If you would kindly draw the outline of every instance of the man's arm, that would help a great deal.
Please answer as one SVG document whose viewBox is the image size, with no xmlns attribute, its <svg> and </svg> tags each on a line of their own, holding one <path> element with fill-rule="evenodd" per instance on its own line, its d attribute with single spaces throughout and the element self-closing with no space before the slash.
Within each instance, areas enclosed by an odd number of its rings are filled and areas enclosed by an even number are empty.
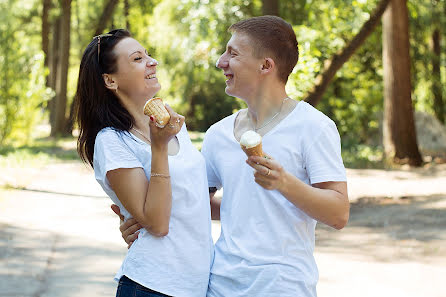
<svg viewBox="0 0 446 297">
<path fill-rule="evenodd" d="M 248 164 L 255 169 L 254 177 L 256 182 L 265 189 L 270 190 L 278 190 L 287 200 L 313 218 L 334 228 L 341 229 L 347 224 L 349 216 L 349 202 L 346 182 L 332 182 L 334 181 L 313 184 L 312 186 L 306 184 L 290 173 L 284 170 L 282 166 L 276 161 L 271 158 L 254 157 L 247 159 Z"/>
<path fill-rule="evenodd" d="M 143 227 L 133 218 L 132 218 L 124 222 L 124 217 L 121 215 L 119 207 L 114 204 L 110 206 L 115 214 L 116 214 L 120 217 L 121 223 L 119 229 L 124 240 L 127 244 L 129 248 L 138 237 L 139 231 L 137 231 Z M 214 196 L 218 188 L 213 187 L 209 189 L 210 204 L 211 214 L 211 220 L 220 220 L 220 211 L 221 199 Z"/>
<path fill-rule="evenodd" d="M 121 233 L 122 237 L 127 244 L 129 249 L 133 243 L 138 237 L 139 233 L 139 229 L 143 228 L 143 226 L 138 223 L 134 218 L 131 218 L 124 222 L 124 217 L 120 212 L 120 210 L 118 206 L 112 203 L 111 208 L 119 217 L 120 219 L 120 225 L 119 229 Z"/>
<path fill-rule="evenodd" d="M 221 199 L 214 196 L 217 190 L 218 189 L 214 187 L 210 187 L 209 190 L 210 201 L 211 215 L 211 219 L 214 220 L 220 220 L 220 213 Z"/>
</svg>

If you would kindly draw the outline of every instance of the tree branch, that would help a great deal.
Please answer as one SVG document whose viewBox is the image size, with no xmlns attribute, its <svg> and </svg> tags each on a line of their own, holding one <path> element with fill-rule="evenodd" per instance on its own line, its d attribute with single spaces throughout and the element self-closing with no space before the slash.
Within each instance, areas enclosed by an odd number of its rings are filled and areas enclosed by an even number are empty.
<svg viewBox="0 0 446 297">
<path fill-rule="evenodd" d="M 364 23 L 364 24 L 358 33 L 339 53 L 335 54 L 329 59 L 325 61 L 323 71 L 316 78 L 314 86 L 307 94 L 304 100 L 314 106 L 316 106 L 320 101 L 322 97 L 336 73 L 364 42 L 370 34 L 374 31 L 390 1 L 391 0 L 381 0 L 370 17 L 368 21 Z"/>
</svg>

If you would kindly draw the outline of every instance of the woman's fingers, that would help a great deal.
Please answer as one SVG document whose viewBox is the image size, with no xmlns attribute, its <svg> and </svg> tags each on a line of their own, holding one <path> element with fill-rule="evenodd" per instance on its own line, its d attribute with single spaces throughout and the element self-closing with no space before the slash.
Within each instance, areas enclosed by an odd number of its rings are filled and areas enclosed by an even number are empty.
<svg viewBox="0 0 446 297">
<path fill-rule="evenodd" d="M 184 124 L 185 118 L 184 116 L 180 115 L 173 110 L 167 103 L 165 106 L 171 117 L 171 118 L 168 124 L 168 127 L 172 129 L 177 133 L 181 130 L 182 125 Z"/>
</svg>

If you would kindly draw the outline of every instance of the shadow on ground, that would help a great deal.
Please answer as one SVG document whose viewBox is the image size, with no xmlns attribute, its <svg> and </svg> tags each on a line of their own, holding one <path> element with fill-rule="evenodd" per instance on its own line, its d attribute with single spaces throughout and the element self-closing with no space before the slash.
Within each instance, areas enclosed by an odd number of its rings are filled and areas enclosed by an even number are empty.
<svg viewBox="0 0 446 297">
<path fill-rule="evenodd" d="M 415 260 L 419 261 L 428 260 L 432 258 L 443 258 L 446 253 L 444 246 L 446 239 L 446 195 L 432 195 L 428 196 L 412 196 L 395 198 L 383 197 L 362 197 L 351 204 L 349 224 L 342 231 L 337 231 L 322 224 L 318 224 L 316 235 L 316 246 L 319 251 L 334 252 L 345 254 L 356 254 L 361 250 L 361 254 L 374 260 L 381 261 Z"/>
<path fill-rule="evenodd" d="M 116 283 L 112 281 L 113 276 L 123 257 L 122 247 L 118 247 L 111 245 L 100 245 L 95 243 L 87 244 L 75 237 L 68 237 L 55 232 L 27 229 L 7 224 L 0 224 L 0 286 L 2 290 L 2 296 L 28 296 L 32 297 L 49 296 L 115 296 Z M 85 288 L 89 288 L 89 292 L 82 292 Z"/>
</svg>

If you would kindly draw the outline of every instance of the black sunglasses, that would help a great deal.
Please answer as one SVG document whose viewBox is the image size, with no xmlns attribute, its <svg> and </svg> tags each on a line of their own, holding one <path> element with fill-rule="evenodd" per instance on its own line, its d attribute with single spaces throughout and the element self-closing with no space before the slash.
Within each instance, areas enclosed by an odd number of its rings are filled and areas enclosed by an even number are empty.
<svg viewBox="0 0 446 297">
<path fill-rule="evenodd" d="M 112 34 L 106 33 L 108 34 L 104 34 L 98 35 L 93 37 L 93 40 L 97 38 L 98 39 L 97 48 L 98 49 L 97 54 L 98 63 L 99 63 L 100 51 L 100 44 L 101 38 L 113 36 L 113 34 Z"/>
</svg>

